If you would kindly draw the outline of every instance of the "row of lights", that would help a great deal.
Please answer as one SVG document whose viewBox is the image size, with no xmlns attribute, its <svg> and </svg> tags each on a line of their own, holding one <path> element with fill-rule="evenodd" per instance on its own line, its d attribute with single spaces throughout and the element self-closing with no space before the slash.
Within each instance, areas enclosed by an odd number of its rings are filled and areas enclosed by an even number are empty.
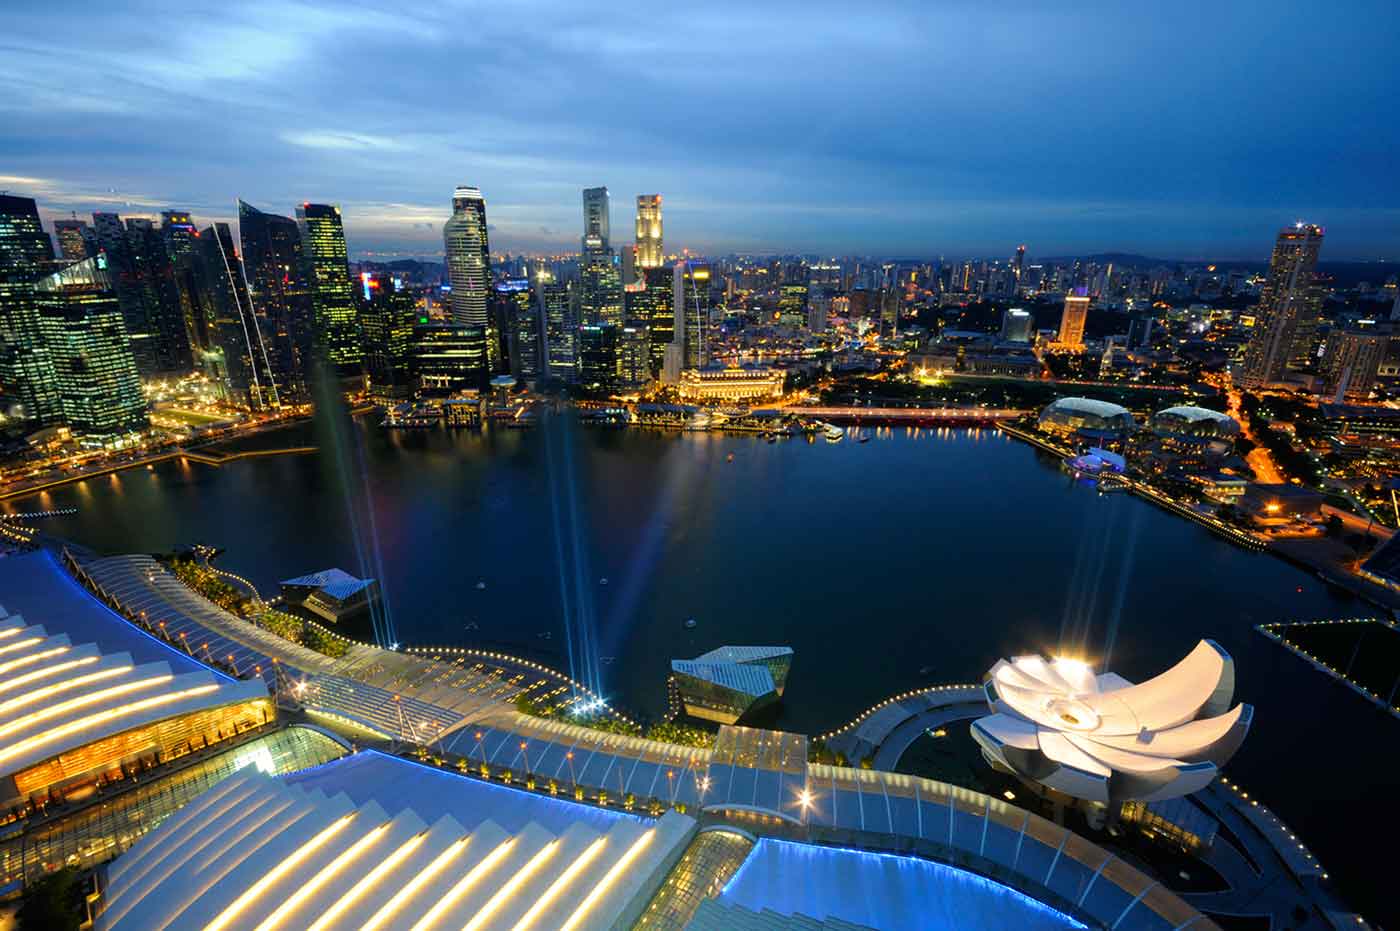
<svg viewBox="0 0 1400 931">
<path fill-rule="evenodd" d="M 1315 667 L 1329 671 L 1334 677 L 1348 685 L 1394 715 L 1400 716 L 1400 706 L 1387 706 L 1386 700 L 1365 686 L 1345 675 L 1343 671 L 1270 629 L 1271 626 L 1308 626 L 1339 623 L 1358 623 L 1370 619 L 1354 619 L 1356 620 L 1306 622 L 1293 625 L 1258 625 L 1258 630 L 1294 653 L 1308 659 Z"/>
<path fill-rule="evenodd" d="M 947 684 L 911 690 L 891 697 L 866 710 L 846 725 L 836 730 L 820 736 L 819 740 L 826 741 L 845 733 L 859 726 L 869 717 L 878 711 L 888 706 L 908 699 L 917 696 L 943 691 L 976 689 L 980 691 L 980 685 L 974 684 Z"/>
</svg>

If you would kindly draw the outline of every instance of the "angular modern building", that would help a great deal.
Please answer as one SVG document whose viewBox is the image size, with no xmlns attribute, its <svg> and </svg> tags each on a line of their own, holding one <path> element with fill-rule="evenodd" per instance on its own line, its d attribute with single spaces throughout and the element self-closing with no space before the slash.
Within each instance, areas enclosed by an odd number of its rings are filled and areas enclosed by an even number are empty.
<svg viewBox="0 0 1400 931">
<path fill-rule="evenodd" d="M 452 215 L 444 226 L 445 261 L 451 293 L 449 301 L 452 322 L 459 325 L 488 326 L 491 279 L 491 267 L 485 202 L 480 190 L 474 187 L 460 186 L 455 190 L 452 200 Z"/>
<path fill-rule="evenodd" d="M 569 288 L 566 284 L 540 278 L 535 283 L 535 293 L 541 319 L 544 328 L 545 372 L 548 377 L 567 383 L 575 382 L 578 374 L 578 325 Z"/>
<path fill-rule="evenodd" d="M 302 608 L 329 622 L 337 624 L 369 610 L 379 598 L 379 587 L 376 579 L 361 579 L 336 567 L 307 575 L 285 580 L 280 583 L 281 594 L 284 601 Z"/>
<path fill-rule="evenodd" d="M 1155 678 L 1136 685 L 1111 672 L 1096 674 L 1088 664 L 1071 659 L 1022 656 L 996 662 L 983 682 L 991 714 L 973 722 L 972 732 L 989 764 L 1031 783 L 1076 799 L 1102 804 L 1171 799 L 1208 787 L 1244 740 L 1252 721 L 1253 708 L 1246 704 L 1230 706 L 1234 689 L 1233 659 L 1214 641 L 1203 640 L 1180 662 Z"/>
<path fill-rule="evenodd" d="M 724 646 L 688 660 L 672 660 L 671 684 L 686 714 L 695 718 L 726 724 L 734 724 L 750 712 L 765 708 L 777 702 L 782 697 L 793 656 L 793 650 L 787 647 L 743 646 Z"/>
<path fill-rule="evenodd" d="M 1319 296 L 1314 284 L 1316 268 L 1324 233 L 1320 226 L 1300 222 L 1279 232 L 1271 258 L 1269 272 L 1256 309 L 1254 328 L 1246 350 L 1241 380 L 1244 387 L 1255 388 L 1282 381 L 1287 370 L 1305 362 L 1316 328 L 1319 309 Z"/>
<path fill-rule="evenodd" d="M 309 373 L 315 337 L 315 318 L 310 280 L 311 267 L 306 258 L 301 229 L 293 218 L 265 213 L 240 200 L 238 204 L 240 241 L 250 300 L 267 349 L 280 400 L 284 403 L 298 403 L 309 399 Z"/>
<path fill-rule="evenodd" d="M 199 304 L 193 311 L 193 336 L 200 349 L 201 366 L 213 377 L 223 382 L 230 401 L 261 410 L 276 407 L 281 403 L 263 334 L 252 305 L 242 264 L 227 223 L 217 223 L 197 235 L 193 265 L 194 293 Z"/>
<path fill-rule="evenodd" d="M 488 355 L 488 332 L 485 326 L 450 323 L 437 324 L 417 324 L 414 329 L 412 353 L 412 370 L 421 390 L 431 393 L 446 394 L 462 390 L 484 390 L 489 378 Z"/>
</svg>

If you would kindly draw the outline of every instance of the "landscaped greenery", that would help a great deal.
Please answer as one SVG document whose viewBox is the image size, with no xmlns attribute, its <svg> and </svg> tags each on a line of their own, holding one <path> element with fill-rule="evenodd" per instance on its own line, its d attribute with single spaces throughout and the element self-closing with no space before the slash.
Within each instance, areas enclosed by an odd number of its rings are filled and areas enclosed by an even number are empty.
<svg viewBox="0 0 1400 931">
<path fill-rule="evenodd" d="M 349 651 L 350 643 L 315 623 L 286 612 L 267 607 L 231 584 L 206 564 L 181 556 L 168 561 L 169 570 L 186 585 L 219 606 L 289 641 L 333 658 L 344 656 Z"/>
<path fill-rule="evenodd" d="M 699 728 L 668 722 L 659 722 L 646 729 L 646 737 L 651 740 L 704 749 L 710 749 L 714 746 L 716 734 Z"/>
</svg>

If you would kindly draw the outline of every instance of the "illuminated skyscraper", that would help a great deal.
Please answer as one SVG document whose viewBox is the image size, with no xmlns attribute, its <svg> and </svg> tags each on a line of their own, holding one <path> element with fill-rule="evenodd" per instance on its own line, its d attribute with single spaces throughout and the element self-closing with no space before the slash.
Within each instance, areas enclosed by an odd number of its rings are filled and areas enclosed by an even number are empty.
<svg viewBox="0 0 1400 931">
<path fill-rule="evenodd" d="M 709 360 L 706 342 L 710 304 L 709 290 L 712 268 L 707 264 L 682 260 L 673 267 L 674 343 L 680 347 L 680 363 L 683 368 L 703 368 Z"/>
<path fill-rule="evenodd" d="M 1091 300 L 1083 288 L 1078 288 L 1072 293 L 1066 295 L 1059 329 L 1057 333 L 1056 343 L 1061 349 L 1076 350 L 1082 348 L 1087 314 Z"/>
<path fill-rule="evenodd" d="M 625 292 L 627 319 L 647 328 L 651 372 L 654 377 L 661 373 L 666 346 L 674 342 L 675 328 L 675 311 L 673 298 L 674 270 L 665 266 L 640 269 L 638 281 Z"/>
<path fill-rule="evenodd" d="M 505 340 L 504 357 L 508 363 L 509 373 L 522 383 L 534 383 L 543 372 L 541 327 L 538 304 L 527 278 L 505 280 L 494 287 L 494 298 L 498 311 L 496 318 Z"/>
<path fill-rule="evenodd" d="M 58 242 L 62 259 L 67 262 L 77 262 L 94 256 L 98 250 L 95 234 L 91 226 L 84 220 L 73 218 L 54 221 L 55 236 Z"/>
<path fill-rule="evenodd" d="M 50 358 L 41 336 L 35 294 L 35 281 L 53 270 L 54 258 L 52 243 L 42 226 L 35 201 L 29 198 L 0 194 L 0 386 L 13 406 L 4 413 L 38 424 L 55 423 L 61 415 Z"/>
<path fill-rule="evenodd" d="M 1326 349 L 1321 365 L 1324 376 L 1324 397 L 1334 403 L 1368 400 L 1390 339 L 1389 335 L 1373 328 L 1362 330 L 1334 330 L 1328 335 Z"/>
<path fill-rule="evenodd" d="M 360 276 L 362 307 L 361 317 L 364 335 L 366 366 L 371 396 L 383 400 L 396 400 L 409 397 L 412 393 L 412 357 L 414 328 L 419 322 L 414 295 L 388 274 L 367 272 Z"/>
<path fill-rule="evenodd" d="M 41 334 L 50 356 L 63 419 L 84 446 L 95 448 L 115 448 L 132 444 L 137 434 L 148 426 L 147 407 L 115 288 L 109 276 L 106 255 L 99 255 L 59 270 L 35 283 Z"/>
<path fill-rule="evenodd" d="M 570 384 L 577 378 L 577 348 L 578 328 L 574 313 L 572 297 L 566 285 L 540 277 L 535 284 L 536 299 L 545 329 L 545 361 L 548 376 Z"/>
<path fill-rule="evenodd" d="M 1281 381 L 1290 363 L 1297 355 L 1299 342 L 1310 344 L 1316 326 L 1318 307 L 1314 278 L 1323 235 L 1322 227 L 1300 222 L 1279 232 L 1271 259 L 1270 269 L 1257 306 L 1253 333 L 1246 349 L 1242 375 L 1242 385 L 1254 388 Z"/>
<path fill-rule="evenodd" d="M 584 325 L 579 332 L 579 381 L 583 386 L 596 391 L 611 391 L 618 387 L 621 357 L 621 328 L 608 324 L 596 325 Z"/>
<path fill-rule="evenodd" d="M 486 326 L 490 323 L 489 303 L 491 283 L 491 268 L 485 203 L 479 188 L 462 186 L 457 188 L 452 198 L 453 212 L 444 227 L 445 253 L 451 294 L 449 304 L 453 323 Z"/>
<path fill-rule="evenodd" d="M 297 208 L 297 222 L 301 235 L 306 281 L 310 288 L 314 323 L 314 338 L 320 351 L 342 377 L 358 374 L 361 368 L 362 352 L 354 295 L 349 273 L 347 249 L 339 206 L 307 203 Z"/>
<path fill-rule="evenodd" d="M 254 313 L 263 332 L 280 398 L 284 404 L 308 399 L 308 376 L 314 341 L 314 316 L 308 266 L 298 223 L 290 218 L 263 212 L 240 200 L 238 204 L 242 257 Z"/>
<path fill-rule="evenodd" d="M 488 329 L 482 325 L 449 323 L 418 324 L 413 331 L 413 370 L 421 390 L 429 393 L 446 394 L 465 389 L 485 390 L 489 377 L 486 343 Z"/>
<path fill-rule="evenodd" d="M 635 231 L 635 245 L 636 265 L 638 269 L 658 268 L 663 264 L 662 196 L 658 194 L 637 196 Z"/>
<path fill-rule="evenodd" d="M 198 233 L 190 214 L 184 211 L 162 211 L 161 216 L 161 232 L 166 244 L 167 252 L 177 266 L 192 255 Z"/>
<path fill-rule="evenodd" d="M 580 315 L 583 325 L 608 324 L 620 329 L 623 322 L 623 296 L 621 276 L 609 240 L 610 221 L 609 195 L 605 187 L 587 189 L 583 191 L 584 229 L 580 262 Z"/>
</svg>

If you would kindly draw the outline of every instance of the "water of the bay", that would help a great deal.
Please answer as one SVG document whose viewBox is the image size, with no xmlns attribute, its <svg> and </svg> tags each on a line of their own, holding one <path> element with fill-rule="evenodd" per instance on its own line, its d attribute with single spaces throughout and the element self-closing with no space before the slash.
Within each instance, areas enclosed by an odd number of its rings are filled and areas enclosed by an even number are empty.
<svg viewBox="0 0 1400 931">
<path fill-rule="evenodd" d="M 266 435 L 267 446 L 322 441 L 322 453 L 249 459 L 217 468 L 175 461 L 77 484 L 3 505 L 12 512 L 76 506 L 78 515 L 45 521 L 44 529 L 104 552 L 159 552 L 196 541 L 226 548 L 221 564 L 274 594 L 279 580 L 333 566 L 380 578 L 400 641 L 407 644 L 487 644 L 522 652 L 600 684 L 609 698 L 648 718 L 662 714 L 668 663 L 726 644 L 782 644 L 794 647 L 795 660 L 778 726 L 813 734 L 830 729 L 893 693 L 937 682 L 974 682 L 1000 656 L 1023 652 L 1074 652 L 1099 661 L 1110 648 L 1113 668 L 1132 680 L 1148 677 L 1181 657 L 1203 636 L 1217 640 L 1237 659 L 1238 699 L 1256 704 L 1255 727 L 1229 771 L 1290 821 L 1353 890 L 1378 879 L 1379 862 L 1354 852 L 1355 826 L 1369 822 L 1376 799 L 1390 801 L 1399 723 L 1253 631 L 1259 622 L 1375 614 L 1377 610 L 1266 554 L 1247 552 L 1127 494 L 1105 494 L 1070 480 L 1053 458 L 991 430 L 869 431 L 871 442 L 829 442 L 591 427 L 560 415 L 535 430 L 392 432 L 362 418 L 334 454 L 328 436 L 304 426 Z"/>
</svg>

